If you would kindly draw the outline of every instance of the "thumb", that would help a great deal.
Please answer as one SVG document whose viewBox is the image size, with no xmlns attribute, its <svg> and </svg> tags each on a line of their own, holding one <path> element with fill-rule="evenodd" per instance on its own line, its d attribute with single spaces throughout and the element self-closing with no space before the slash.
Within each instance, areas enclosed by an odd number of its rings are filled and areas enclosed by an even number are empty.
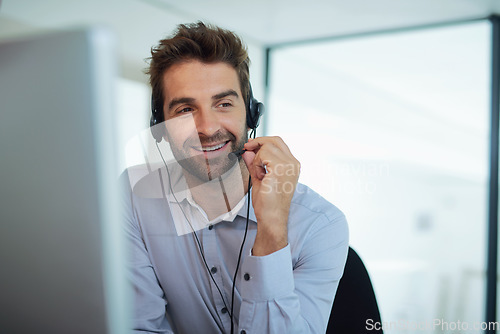
<svg viewBox="0 0 500 334">
<path fill-rule="evenodd" d="M 242 157 L 245 163 L 246 164 L 251 176 L 254 180 L 262 180 L 266 174 L 266 171 L 264 167 L 259 164 L 256 164 L 255 161 L 256 153 L 252 151 L 247 151 L 243 153 Z"/>
<path fill-rule="evenodd" d="M 252 151 L 245 151 L 242 155 L 242 157 L 253 179 L 254 175 L 254 172 L 253 161 L 255 158 L 256 154 Z"/>
</svg>

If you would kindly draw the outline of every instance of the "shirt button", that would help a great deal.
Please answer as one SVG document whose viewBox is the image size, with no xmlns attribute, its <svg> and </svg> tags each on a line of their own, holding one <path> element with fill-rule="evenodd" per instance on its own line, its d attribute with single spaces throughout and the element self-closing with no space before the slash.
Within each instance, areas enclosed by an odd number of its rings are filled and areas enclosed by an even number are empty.
<svg viewBox="0 0 500 334">
<path fill-rule="evenodd" d="M 208 229 L 211 230 L 213 229 L 213 225 L 209 225 Z"/>
<path fill-rule="evenodd" d="M 241 334 L 246 334 L 246 331 L 245 330 L 241 330 L 240 333 Z"/>
<path fill-rule="evenodd" d="M 226 311 L 228 311 L 226 307 L 225 307 L 221 309 L 221 312 L 224 314 L 228 312 Z"/>
<path fill-rule="evenodd" d="M 250 279 L 250 275 L 247 273 L 244 274 L 244 279 L 247 281 L 251 280 Z"/>
<path fill-rule="evenodd" d="M 217 272 L 217 268 L 215 266 L 211 268 L 212 275 L 213 274 L 215 274 Z"/>
</svg>

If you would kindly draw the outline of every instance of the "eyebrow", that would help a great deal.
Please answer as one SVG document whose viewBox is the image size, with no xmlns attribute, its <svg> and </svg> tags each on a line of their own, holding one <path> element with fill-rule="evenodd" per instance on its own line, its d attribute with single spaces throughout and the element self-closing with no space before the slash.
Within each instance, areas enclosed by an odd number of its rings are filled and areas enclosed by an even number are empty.
<svg viewBox="0 0 500 334">
<path fill-rule="evenodd" d="M 179 104 L 189 103 L 193 103 L 195 100 L 194 98 L 184 97 L 180 98 L 174 99 L 169 103 L 168 110 L 170 110 L 175 106 Z"/>
<path fill-rule="evenodd" d="M 168 106 L 168 110 L 170 110 L 177 105 L 187 103 L 194 103 L 196 99 L 189 97 L 182 97 L 180 98 L 174 99 L 170 102 Z M 229 90 L 222 92 L 212 96 L 212 100 L 216 100 L 229 96 L 239 97 L 238 93 L 234 90 L 230 89 Z"/>
<path fill-rule="evenodd" d="M 212 99 L 215 100 L 223 98 L 229 96 L 239 97 L 239 96 L 235 90 L 230 89 L 228 90 L 223 92 L 212 96 Z"/>
</svg>

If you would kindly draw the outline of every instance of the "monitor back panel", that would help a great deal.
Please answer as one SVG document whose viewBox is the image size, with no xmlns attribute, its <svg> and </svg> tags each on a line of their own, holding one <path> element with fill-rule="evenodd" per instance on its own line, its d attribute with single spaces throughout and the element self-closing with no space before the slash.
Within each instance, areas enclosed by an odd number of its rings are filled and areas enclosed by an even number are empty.
<svg viewBox="0 0 500 334">
<path fill-rule="evenodd" d="M 120 274 L 113 268 L 113 257 L 118 254 L 112 234 L 118 231 L 116 179 L 116 156 L 113 150 L 114 131 L 112 106 L 114 71 L 112 51 L 112 38 L 104 31 L 92 29 L 52 33 L 0 43 L 0 174 L 1 178 L 0 219 L 0 333 L 117 333 L 121 331 L 113 322 L 116 315 L 110 314 L 119 298 L 112 282 Z M 124 282 L 114 281 L 121 289 Z"/>
</svg>

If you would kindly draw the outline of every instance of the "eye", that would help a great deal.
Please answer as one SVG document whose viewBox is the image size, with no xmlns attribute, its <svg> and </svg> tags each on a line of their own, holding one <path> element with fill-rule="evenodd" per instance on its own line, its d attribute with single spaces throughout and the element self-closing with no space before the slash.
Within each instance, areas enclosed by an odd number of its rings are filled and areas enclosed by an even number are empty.
<svg viewBox="0 0 500 334">
<path fill-rule="evenodd" d="M 219 104 L 218 107 L 227 108 L 227 107 L 231 107 L 232 105 L 231 103 L 227 102 L 223 102 Z"/>
<path fill-rule="evenodd" d="M 184 108 L 183 108 L 179 110 L 176 111 L 176 114 L 187 113 L 192 111 L 194 110 L 190 107 L 186 107 Z"/>
</svg>

